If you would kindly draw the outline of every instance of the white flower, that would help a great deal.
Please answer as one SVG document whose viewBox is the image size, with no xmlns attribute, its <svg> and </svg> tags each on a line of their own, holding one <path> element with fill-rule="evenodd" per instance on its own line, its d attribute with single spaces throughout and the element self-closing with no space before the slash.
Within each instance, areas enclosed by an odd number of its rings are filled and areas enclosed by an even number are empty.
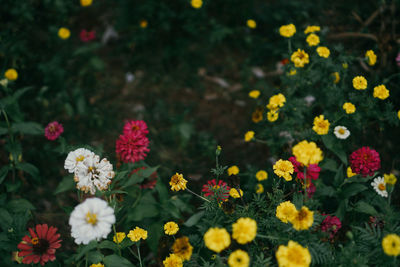
<svg viewBox="0 0 400 267">
<path fill-rule="evenodd" d="M 89 198 L 82 203 L 76 206 L 71 214 L 69 219 L 69 223 L 71 227 L 71 235 L 75 240 L 75 244 L 87 244 L 94 239 L 98 241 L 103 238 L 107 238 L 108 234 L 111 232 L 112 226 L 115 222 L 115 218 L 114 211 L 104 200 L 97 198 Z"/>
<path fill-rule="evenodd" d="M 304 100 L 305 101 L 307 106 L 310 106 L 316 99 L 313 95 L 309 95 L 305 97 Z"/>
<path fill-rule="evenodd" d="M 383 177 L 376 177 L 371 184 L 377 193 L 383 197 L 388 197 L 388 194 L 386 190 L 386 184 Z"/>
<path fill-rule="evenodd" d="M 95 154 L 94 153 L 87 149 L 83 148 L 80 148 L 73 151 L 69 152 L 64 164 L 64 168 L 70 173 L 74 173 L 77 165 L 80 161 L 81 162 L 87 158 L 92 156 Z"/>
<path fill-rule="evenodd" d="M 334 133 L 337 138 L 340 139 L 346 139 L 350 136 L 350 132 L 346 127 L 342 126 L 336 126 L 334 129 Z"/>
</svg>

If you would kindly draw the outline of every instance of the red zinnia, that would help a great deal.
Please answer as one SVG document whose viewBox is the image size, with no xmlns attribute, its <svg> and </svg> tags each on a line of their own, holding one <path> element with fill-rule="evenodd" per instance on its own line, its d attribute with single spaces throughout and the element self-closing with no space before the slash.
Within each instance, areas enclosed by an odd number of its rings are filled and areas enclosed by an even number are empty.
<svg viewBox="0 0 400 267">
<path fill-rule="evenodd" d="M 321 168 L 316 164 L 309 164 L 306 171 L 307 178 L 315 180 L 318 179 Z M 297 174 L 297 178 L 300 179 L 304 179 L 304 165 L 301 163 L 297 161 L 295 157 L 291 157 L 290 156 L 289 161 L 293 164 L 295 173 Z"/>
<path fill-rule="evenodd" d="M 135 120 L 130 120 L 125 123 L 123 130 L 123 134 L 129 134 L 132 132 L 139 132 L 143 135 L 145 135 L 149 133 L 147 125 L 143 120 L 139 120 L 133 121 Z"/>
<path fill-rule="evenodd" d="M 82 42 L 88 42 L 94 40 L 96 37 L 96 33 L 93 29 L 93 31 L 87 31 L 84 29 L 82 29 L 80 33 L 80 38 Z"/>
<path fill-rule="evenodd" d="M 227 183 L 221 180 L 219 180 L 218 184 L 216 184 L 216 180 L 214 179 L 209 181 L 204 185 L 203 186 L 202 192 L 206 192 L 204 194 L 205 197 L 210 197 L 208 196 L 214 197 L 216 198 L 218 202 L 223 201 L 227 201 L 229 197 L 229 194 L 230 188 L 227 184 Z"/>
<path fill-rule="evenodd" d="M 148 147 L 149 146 L 149 142 L 148 138 L 143 135 L 138 131 L 133 132 L 124 134 L 120 136 L 116 143 L 116 152 L 118 156 L 122 159 L 122 161 L 126 163 L 131 162 L 133 163 L 144 159 L 147 155 L 146 153 L 150 151 Z"/>
<path fill-rule="evenodd" d="M 329 233 L 330 237 L 331 240 L 341 227 L 341 222 L 339 218 L 335 216 L 330 216 L 328 215 L 323 221 L 321 224 L 321 229 L 324 233 L 325 232 Z M 324 213 L 323 215 L 325 215 Z"/>
<path fill-rule="evenodd" d="M 368 147 L 362 147 L 351 154 L 349 158 L 351 169 L 354 173 L 360 174 L 364 177 L 368 176 L 366 175 L 372 176 L 376 170 L 377 171 L 380 167 L 380 160 L 379 153 L 373 149 L 372 149 Z"/>
<path fill-rule="evenodd" d="M 64 129 L 62 125 L 56 121 L 52 122 L 51 122 L 46 126 L 45 131 L 45 136 L 47 139 L 52 141 L 55 140 L 63 133 Z"/>
<path fill-rule="evenodd" d="M 56 249 L 61 247 L 60 234 L 56 234 L 57 228 L 51 226 L 49 229 L 47 224 L 37 225 L 36 226 L 36 232 L 31 228 L 29 228 L 30 236 L 28 235 L 24 236 L 22 241 L 18 244 L 18 247 L 21 251 L 18 252 L 18 256 L 23 258 L 22 262 L 25 264 L 31 264 L 32 262 L 36 264 L 39 263 L 43 266 L 46 262 L 55 260 L 55 253 Z"/>
</svg>

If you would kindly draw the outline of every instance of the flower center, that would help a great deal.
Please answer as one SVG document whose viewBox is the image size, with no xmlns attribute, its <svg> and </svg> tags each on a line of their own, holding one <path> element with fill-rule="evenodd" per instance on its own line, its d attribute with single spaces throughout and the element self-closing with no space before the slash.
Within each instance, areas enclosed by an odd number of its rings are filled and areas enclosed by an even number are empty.
<svg viewBox="0 0 400 267">
<path fill-rule="evenodd" d="M 382 191 L 384 191 L 386 188 L 385 184 L 382 183 L 378 185 L 378 189 Z"/>
<path fill-rule="evenodd" d="M 39 240 L 36 236 L 35 238 L 32 238 L 31 243 L 34 245 L 38 244 Z"/>
<path fill-rule="evenodd" d="M 76 160 L 77 162 L 82 161 L 84 160 L 84 156 L 82 155 L 81 155 L 77 157 L 76 156 Z"/>
<path fill-rule="evenodd" d="M 49 128 L 48 128 L 51 133 L 54 133 L 56 131 L 56 127 L 54 125 L 50 125 Z"/>
<path fill-rule="evenodd" d="M 97 219 L 97 215 L 95 213 L 87 212 L 86 217 L 86 222 L 93 225 L 96 225 L 98 220 Z"/>
<path fill-rule="evenodd" d="M 298 215 L 298 219 L 301 220 L 302 220 L 307 217 L 307 212 L 306 212 L 302 210 L 300 211 L 299 211 Z"/>
<path fill-rule="evenodd" d="M 47 252 L 48 249 L 50 245 L 48 240 L 44 239 L 42 239 L 34 238 L 33 237 L 32 242 L 36 239 L 36 244 L 33 244 L 33 253 L 37 255 L 41 255 Z"/>
<path fill-rule="evenodd" d="M 131 129 L 135 131 L 139 130 L 139 127 L 137 125 L 133 125 Z"/>
<path fill-rule="evenodd" d="M 345 134 L 345 130 L 342 128 L 341 127 L 338 131 L 340 135 L 341 133 L 341 135 Z"/>
</svg>

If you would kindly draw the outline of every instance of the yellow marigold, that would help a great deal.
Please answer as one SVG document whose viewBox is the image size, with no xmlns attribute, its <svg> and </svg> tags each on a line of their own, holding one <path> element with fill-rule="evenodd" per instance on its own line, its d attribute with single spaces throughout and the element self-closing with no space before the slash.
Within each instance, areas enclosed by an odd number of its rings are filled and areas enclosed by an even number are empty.
<svg viewBox="0 0 400 267">
<path fill-rule="evenodd" d="M 320 31 L 320 26 L 316 26 L 312 25 L 314 26 L 307 26 L 307 27 L 304 32 L 306 34 Z"/>
<path fill-rule="evenodd" d="M 230 246 L 231 241 L 229 233 L 223 228 L 210 228 L 204 235 L 204 241 L 207 248 L 213 251 L 218 253 Z"/>
<path fill-rule="evenodd" d="M 61 27 L 58 32 L 58 36 L 62 39 L 64 39 L 64 40 L 69 38 L 70 36 L 70 30 L 64 27 Z"/>
<path fill-rule="evenodd" d="M 365 55 L 366 58 L 369 65 L 372 66 L 376 64 L 377 58 L 377 57 L 373 50 L 368 50 Z"/>
<path fill-rule="evenodd" d="M 297 70 L 296 69 L 292 69 L 289 71 L 290 72 L 286 74 L 289 76 L 293 76 L 297 74 Z"/>
<path fill-rule="evenodd" d="M 186 188 L 187 180 L 184 179 L 182 174 L 180 174 L 176 173 L 176 174 L 172 176 L 170 182 L 171 190 L 176 191 L 185 190 Z"/>
<path fill-rule="evenodd" d="M 90 267 L 104 267 L 104 265 L 100 263 L 96 263 L 98 264 L 91 264 Z"/>
<path fill-rule="evenodd" d="M 181 267 L 183 266 L 183 262 L 181 258 L 178 256 L 174 254 L 170 254 L 169 257 L 165 258 L 165 260 L 163 262 L 164 267 Z"/>
<path fill-rule="evenodd" d="M 236 240 L 239 244 L 245 244 L 250 242 L 256 237 L 257 229 L 257 225 L 256 221 L 250 218 L 240 218 L 233 224 L 232 225 L 232 238 Z"/>
<path fill-rule="evenodd" d="M 233 175 L 237 175 L 239 172 L 239 168 L 235 165 L 232 166 L 227 169 L 227 172 L 229 176 Z"/>
<path fill-rule="evenodd" d="M 12 68 L 11 68 L 7 70 L 4 75 L 7 80 L 13 81 L 17 80 L 18 76 L 18 74 L 16 70 Z"/>
<path fill-rule="evenodd" d="M 247 26 L 252 29 L 256 28 L 256 23 L 253 19 L 249 19 L 248 21 L 247 19 Z"/>
<path fill-rule="evenodd" d="M 276 110 L 281 107 L 283 107 L 286 101 L 286 99 L 284 95 L 280 93 L 275 95 L 274 95 L 270 97 L 269 102 L 269 104 L 267 106 L 268 109 L 272 110 Z"/>
<path fill-rule="evenodd" d="M 292 37 L 296 32 L 296 28 L 294 24 L 289 24 L 287 25 L 282 25 L 279 30 L 280 35 L 287 38 Z"/>
<path fill-rule="evenodd" d="M 351 114 L 355 112 L 356 111 L 356 107 L 354 106 L 355 105 L 349 102 L 347 102 L 343 104 L 343 108 L 347 114 Z"/>
<path fill-rule="evenodd" d="M 317 164 L 324 159 L 323 158 L 323 157 L 321 149 L 313 142 L 309 142 L 305 140 L 304 140 L 296 144 L 292 149 L 292 153 L 296 158 L 296 160 L 306 166 L 309 166 L 309 164 Z"/>
<path fill-rule="evenodd" d="M 304 50 L 298 49 L 297 51 L 293 52 L 293 54 L 291 56 L 291 61 L 294 63 L 295 67 L 304 67 L 304 65 L 309 63 L 309 56 Z"/>
<path fill-rule="evenodd" d="M 391 173 L 392 174 L 384 174 L 384 179 L 385 183 L 393 185 L 397 182 L 397 179 L 395 175 Z"/>
<path fill-rule="evenodd" d="M 357 76 L 353 78 L 353 87 L 358 90 L 363 90 L 367 88 L 367 80 L 362 76 Z"/>
<path fill-rule="evenodd" d="M 257 123 L 263 120 L 263 108 L 257 108 L 252 114 L 252 121 L 255 123 Z"/>
<path fill-rule="evenodd" d="M 92 0 L 80 0 L 81 6 L 90 6 L 92 4 Z"/>
<path fill-rule="evenodd" d="M 303 206 L 300 211 L 297 211 L 295 215 L 290 221 L 292 224 L 294 229 L 298 230 L 305 230 L 309 229 L 312 225 L 314 221 L 313 216 L 313 211 L 310 211 L 307 207 Z"/>
<path fill-rule="evenodd" d="M 147 231 L 141 228 L 137 227 L 136 226 L 134 230 L 130 230 L 127 236 L 132 242 L 136 242 L 140 240 L 141 239 L 146 240 L 148 235 Z"/>
<path fill-rule="evenodd" d="M 279 117 L 279 112 L 277 111 L 270 111 L 267 113 L 267 117 L 268 121 L 272 122 L 276 121 Z"/>
<path fill-rule="evenodd" d="M 306 41 L 307 42 L 309 46 L 315 46 L 319 44 L 320 43 L 320 39 L 319 38 L 316 34 L 312 33 L 307 36 Z"/>
<path fill-rule="evenodd" d="M 167 222 L 164 226 L 164 230 L 165 234 L 170 235 L 174 235 L 178 232 L 179 228 L 178 224 L 174 223 L 176 222 L 171 221 L 169 222 Z"/>
<path fill-rule="evenodd" d="M 247 252 L 239 249 L 237 250 L 236 250 L 229 255 L 228 262 L 229 267 L 248 267 L 250 263 L 250 258 Z"/>
<path fill-rule="evenodd" d="M 118 244 L 122 242 L 125 239 L 126 235 L 124 232 L 117 232 L 115 236 L 114 234 L 113 241 Z"/>
<path fill-rule="evenodd" d="M 308 249 L 303 247 L 299 244 L 296 242 L 290 240 L 288 243 L 288 246 L 280 245 L 276 253 L 276 258 L 278 262 L 278 266 L 281 267 L 306 267 L 310 266 L 311 262 L 311 255 Z"/>
<path fill-rule="evenodd" d="M 191 0 L 191 6 L 194 8 L 198 9 L 202 7 L 203 3 L 203 1 L 201 0 Z"/>
<path fill-rule="evenodd" d="M 400 109 L 397 113 L 398 119 L 400 119 Z"/>
<path fill-rule="evenodd" d="M 238 190 L 235 188 L 231 188 L 229 192 L 229 195 L 233 198 L 239 198 L 243 197 L 243 192 L 240 188 L 238 193 Z"/>
<path fill-rule="evenodd" d="M 139 24 L 141 28 L 147 28 L 148 24 L 148 21 L 146 20 L 141 20 Z"/>
<path fill-rule="evenodd" d="M 382 247 L 385 254 L 387 255 L 396 257 L 400 255 L 400 236 L 399 236 L 396 234 L 389 234 L 385 236 L 382 241 Z"/>
<path fill-rule="evenodd" d="M 382 100 L 383 100 L 389 97 L 389 91 L 386 87 L 385 85 L 381 85 L 374 87 L 373 97 L 378 98 Z"/>
<path fill-rule="evenodd" d="M 328 48 L 323 46 L 319 46 L 316 50 L 319 56 L 324 58 L 328 58 L 330 55 L 330 50 Z"/>
<path fill-rule="evenodd" d="M 289 201 L 286 201 L 279 204 L 276 209 L 276 217 L 284 223 L 287 223 L 292 220 L 295 216 L 297 212 L 297 210 L 294 204 Z"/>
<path fill-rule="evenodd" d="M 292 175 L 294 171 L 294 170 L 293 164 L 290 162 L 291 161 L 279 159 L 273 166 L 274 172 L 277 176 L 282 177 L 287 181 L 291 181 L 292 179 L 291 173 Z"/>
<path fill-rule="evenodd" d="M 350 178 L 358 174 L 354 173 L 353 173 L 351 168 L 350 165 L 347 169 L 347 177 Z"/>
<path fill-rule="evenodd" d="M 335 72 L 331 74 L 334 76 L 334 83 L 337 84 L 339 83 L 340 79 L 340 77 L 339 72 Z"/>
<path fill-rule="evenodd" d="M 262 184 L 258 183 L 256 186 L 256 193 L 258 194 L 262 194 L 264 192 L 264 188 Z"/>
<path fill-rule="evenodd" d="M 183 261 L 187 261 L 190 260 L 192 254 L 193 248 L 190 243 L 189 240 L 189 238 L 185 236 L 179 238 L 177 238 L 174 243 L 172 247 L 172 250 L 174 254 L 182 258 Z"/>
<path fill-rule="evenodd" d="M 259 97 L 260 93 L 260 91 L 258 90 L 253 90 L 249 92 L 249 97 L 256 99 Z"/>
<path fill-rule="evenodd" d="M 259 170 L 256 174 L 256 178 L 258 181 L 262 181 L 267 179 L 268 177 L 268 173 L 264 170 Z"/>
<path fill-rule="evenodd" d="M 246 133 L 244 137 L 245 142 L 247 142 L 251 141 L 254 137 L 255 134 L 254 131 L 250 131 L 246 132 Z"/>
<path fill-rule="evenodd" d="M 324 115 L 321 115 L 314 118 L 314 120 L 313 124 L 314 124 L 312 129 L 319 135 L 325 135 L 328 133 L 330 124 L 328 120 L 326 119 L 324 119 Z"/>
</svg>

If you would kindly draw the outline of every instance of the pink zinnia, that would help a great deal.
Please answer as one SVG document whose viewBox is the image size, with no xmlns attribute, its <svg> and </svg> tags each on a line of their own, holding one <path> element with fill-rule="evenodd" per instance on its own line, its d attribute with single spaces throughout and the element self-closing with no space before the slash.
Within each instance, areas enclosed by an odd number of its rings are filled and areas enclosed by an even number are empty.
<svg viewBox="0 0 400 267">
<path fill-rule="evenodd" d="M 295 157 L 290 157 L 289 160 L 293 165 L 294 166 L 294 170 L 297 175 L 297 178 L 303 180 L 304 178 L 304 165 L 301 163 L 297 161 Z M 318 179 L 321 168 L 316 164 L 310 164 L 307 169 L 306 172 L 307 178 L 313 179 L 314 180 Z"/>
<path fill-rule="evenodd" d="M 45 137 L 49 140 L 55 140 L 63 133 L 64 129 L 62 125 L 56 121 L 52 122 L 51 122 L 46 126 L 45 131 Z"/>
<path fill-rule="evenodd" d="M 127 121 L 124 126 L 123 131 L 124 134 L 129 134 L 132 132 L 138 132 L 142 135 L 147 135 L 149 131 L 148 130 L 147 124 L 142 120 L 129 120 L 131 121 Z"/>
<path fill-rule="evenodd" d="M 380 160 L 379 153 L 373 149 L 372 149 L 368 147 L 362 147 L 351 154 L 349 158 L 351 169 L 354 173 L 360 174 L 364 177 L 368 176 L 366 175 L 372 176 L 376 170 L 377 171 L 380 167 Z"/>
<path fill-rule="evenodd" d="M 202 193 L 203 192 L 204 192 L 204 196 L 207 197 L 211 196 L 216 198 L 218 202 L 223 201 L 227 201 L 228 197 L 229 199 L 229 194 L 230 188 L 227 184 L 227 183 L 221 180 L 219 180 L 217 185 L 215 178 L 212 180 L 208 181 L 207 184 L 203 185 Z"/>
<path fill-rule="evenodd" d="M 327 215 L 327 216 L 321 224 L 321 229 L 324 233 L 325 232 L 329 233 L 330 237 L 331 240 L 341 227 L 341 222 L 339 218 L 335 216 L 331 216 Z M 323 215 L 325 215 L 324 213 Z"/>
<path fill-rule="evenodd" d="M 37 225 L 36 226 L 36 232 L 31 228 L 29 228 L 30 235 L 23 236 L 23 241 L 18 244 L 18 250 L 19 248 L 18 256 L 23 258 L 22 263 L 27 264 L 35 263 L 35 264 L 39 263 L 43 266 L 46 262 L 55 260 L 55 255 L 56 249 L 60 248 L 61 246 L 60 234 L 57 234 L 57 228 L 51 226 L 49 229 L 47 224 Z"/>
<path fill-rule="evenodd" d="M 82 29 L 80 33 L 80 38 L 82 42 L 89 42 L 95 39 L 96 37 L 96 33 L 93 29 L 93 31 L 87 31 L 84 29 Z"/>
<path fill-rule="evenodd" d="M 133 163 L 144 159 L 147 155 L 146 153 L 150 151 L 148 147 L 149 146 L 149 142 L 148 138 L 144 136 L 138 131 L 136 131 L 126 134 L 120 135 L 119 139 L 116 142 L 116 151 L 117 155 L 121 158 L 123 162 L 127 163 L 129 162 Z"/>
</svg>

